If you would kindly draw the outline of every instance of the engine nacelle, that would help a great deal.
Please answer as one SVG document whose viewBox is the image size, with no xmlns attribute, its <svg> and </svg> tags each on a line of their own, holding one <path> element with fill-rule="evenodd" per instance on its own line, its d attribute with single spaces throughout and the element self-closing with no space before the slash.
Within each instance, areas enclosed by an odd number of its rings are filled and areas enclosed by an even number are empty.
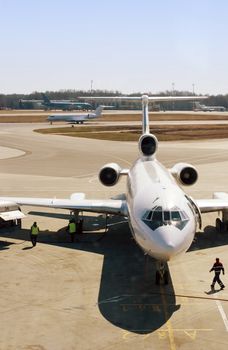
<svg viewBox="0 0 228 350">
<path fill-rule="evenodd" d="M 189 186 L 195 184 L 198 178 L 198 174 L 196 168 L 191 165 L 187 163 L 176 163 L 170 170 L 171 174 L 178 180 L 180 184 Z"/>
<path fill-rule="evenodd" d="M 108 163 L 102 167 L 99 173 L 99 179 L 102 184 L 106 186 L 113 186 L 118 182 L 121 170 L 120 166 L 118 164 L 114 163 Z"/>
<path fill-rule="evenodd" d="M 158 141 L 156 137 L 154 135 L 150 134 L 144 134 L 140 137 L 138 145 L 140 153 L 144 156 L 149 157 L 155 154 L 157 150 L 158 145 Z"/>
</svg>

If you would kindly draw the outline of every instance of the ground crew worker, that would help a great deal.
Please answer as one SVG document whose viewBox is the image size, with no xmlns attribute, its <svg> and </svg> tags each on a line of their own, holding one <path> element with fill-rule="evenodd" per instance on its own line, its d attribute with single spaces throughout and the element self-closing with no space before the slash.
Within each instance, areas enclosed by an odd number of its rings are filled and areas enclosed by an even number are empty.
<svg viewBox="0 0 228 350">
<path fill-rule="evenodd" d="M 214 277 L 211 285 L 211 289 L 214 290 L 214 286 L 216 282 L 220 285 L 221 290 L 225 288 L 224 284 L 222 282 L 219 277 L 222 270 L 224 276 L 225 273 L 223 265 L 219 260 L 219 258 L 216 258 L 216 261 L 213 266 L 210 270 L 209 272 L 213 271 L 215 272 L 215 276 Z"/>
<path fill-rule="evenodd" d="M 75 221 L 71 219 L 69 222 L 68 227 L 68 231 L 71 237 L 71 241 L 73 244 L 75 236 L 76 232 L 76 225 Z"/>
<path fill-rule="evenodd" d="M 32 226 L 31 225 L 30 235 L 31 241 L 33 246 L 36 246 L 38 233 L 39 233 L 39 227 L 37 226 L 37 222 L 34 222 Z"/>
</svg>

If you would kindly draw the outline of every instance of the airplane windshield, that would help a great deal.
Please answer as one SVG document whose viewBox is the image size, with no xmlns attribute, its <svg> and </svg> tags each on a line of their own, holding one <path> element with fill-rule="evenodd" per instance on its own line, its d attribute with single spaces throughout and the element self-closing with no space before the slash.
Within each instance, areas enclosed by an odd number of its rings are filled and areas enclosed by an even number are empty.
<svg viewBox="0 0 228 350">
<path fill-rule="evenodd" d="M 169 210 L 163 210 L 161 206 L 156 206 L 151 210 L 147 210 L 144 214 L 142 218 L 142 221 L 153 230 L 155 230 L 159 227 L 166 225 L 172 225 L 176 227 L 180 230 L 182 230 L 186 225 L 189 220 L 189 218 L 185 212 L 185 211 L 181 210 L 177 207 L 174 207 Z"/>
</svg>

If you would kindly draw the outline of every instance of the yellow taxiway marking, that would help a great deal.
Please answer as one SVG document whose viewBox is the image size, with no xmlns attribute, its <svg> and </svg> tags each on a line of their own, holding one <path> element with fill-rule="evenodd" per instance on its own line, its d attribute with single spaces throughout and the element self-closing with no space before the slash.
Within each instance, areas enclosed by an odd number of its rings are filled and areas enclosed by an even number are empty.
<svg viewBox="0 0 228 350">
<path fill-rule="evenodd" d="M 167 335 L 168 336 L 170 340 L 170 330 L 168 327 L 167 329 L 163 328 L 165 329 L 160 329 L 155 332 L 156 333 L 152 332 L 145 334 L 137 335 L 139 334 L 132 333 L 132 331 L 123 331 L 122 337 L 125 341 L 126 340 L 139 336 L 143 338 L 144 340 L 150 337 L 154 334 L 157 334 L 159 339 L 162 340 L 163 340 L 167 339 Z M 181 329 L 173 328 L 172 329 L 173 334 L 179 332 L 183 333 L 192 340 L 195 340 L 198 332 L 211 332 L 214 330 L 212 329 L 202 329 L 188 328 L 184 329 L 180 328 Z"/>
<path fill-rule="evenodd" d="M 171 322 L 168 316 L 167 304 L 164 291 L 164 288 L 161 284 L 160 286 L 161 296 L 164 313 L 167 327 L 168 334 L 170 345 L 170 349 L 172 350 L 176 350 L 176 347 L 174 337 L 174 333 Z"/>
<path fill-rule="evenodd" d="M 178 329 L 172 328 L 173 333 L 176 332 L 182 332 L 187 335 L 187 336 L 193 340 L 195 340 L 197 335 L 197 332 L 210 332 L 214 330 L 212 329 Z M 159 332 L 158 333 L 159 339 L 165 339 L 167 337 L 167 333 L 169 333 L 169 329 L 161 329 L 157 331 Z"/>
</svg>

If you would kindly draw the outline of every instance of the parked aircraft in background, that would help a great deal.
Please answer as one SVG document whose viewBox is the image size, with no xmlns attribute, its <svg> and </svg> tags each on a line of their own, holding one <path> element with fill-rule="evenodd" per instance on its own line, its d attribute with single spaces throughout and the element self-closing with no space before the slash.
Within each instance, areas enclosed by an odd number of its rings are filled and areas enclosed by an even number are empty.
<svg viewBox="0 0 228 350">
<path fill-rule="evenodd" d="M 33 99 L 29 100 L 25 99 L 20 99 L 19 102 L 19 108 L 24 109 L 42 109 L 43 107 L 43 100 L 39 100 Z"/>
<path fill-rule="evenodd" d="M 51 124 L 56 121 L 64 121 L 71 124 L 83 124 L 84 122 L 85 121 L 97 118 L 101 116 L 102 112 L 102 110 L 106 107 L 111 107 L 109 106 L 105 106 L 101 105 L 97 107 L 94 113 L 84 114 L 56 114 L 50 115 L 47 119 L 50 123 Z"/>
<path fill-rule="evenodd" d="M 60 101 L 55 100 L 51 100 L 44 94 L 42 94 L 43 98 L 43 100 L 38 100 L 34 99 L 28 100 L 23 99 L 19 100 L 19 106 L 22 108 L 40 108 L 51 109 L 72 110 L 92 110 L 93 108 L 91 104 L 90 103 L 80 102 L 76 102 L 68 100 L 58 100 Z"/>
<path fill-rule="evenodd" d="M 67 100 L 61 100 L 57 101 L 51 100 L 44 94 L 42 94 L 43 98 L 43 104 L 46 109 L 53 109 L 72 110 L 78 109 L 87 110 L 92 110 L 92 105 L 88 103 L 80 102 L 75 102 Z"/>
<path fill-rule="evenodd" d="M 195 102 L 194 105 L 194 111 L 203 111 L 207 112 L 218 111 L 223 112 L 227 109 L 223 106 L 209 106 L 202 104 L 198 103 L 200 102 Z"/>
<path fill-rule="evenodd" d="M 220 230 L 228 226 L 228 193 L 215 193 L 213 199 L 194 199 L 185 193 L 179 185 L 192 185 L 197 182 L 198 174 L 196 169 L 192 164 L 182 163 L 175 163 L 171 169 L 165 168 L 156 158 L 158 143 L 156 136 L 150 133 L 148 106 L 149 101 L 154 102 L 184 100 L 196 100 L 201 98 L 193 97 L 150 97 L 144 95 L 140 97 L 131 97 L 130 99 L 142 99 L 142 134 L 138 140 L 139 156 L 129 169 L 122 169 L 117 163 L 108 163 L 99 170 L 99 181 L 106 186 L 114 186 L 121 176 L 127 176 L 126 194 L 120 196 L 113 199 L 85 199 L 85 193 L 73 193 L 69 199 L 45 198 L 0 197 L 0 201 L 5 200 L 17 203 L 19 205 L 36 206 L 66 209 L 74 212 L 76 217 L 79 211 L 85 211 L 121 215 L 127 217 L 133 237 L 145 253 L 159 261 L 159 267 L 156 273 L 156 281 L 157 285 L 162 280 L 168 284 L 168 272 L 165 267 L 166 262 L 180 254 L 187 251 L 193 240 L 198 224 L 201 228 L 201 213 L 221 211 L 223 214 L 222 219 L 216 218 L 216 227 Z"/>
</svg>

